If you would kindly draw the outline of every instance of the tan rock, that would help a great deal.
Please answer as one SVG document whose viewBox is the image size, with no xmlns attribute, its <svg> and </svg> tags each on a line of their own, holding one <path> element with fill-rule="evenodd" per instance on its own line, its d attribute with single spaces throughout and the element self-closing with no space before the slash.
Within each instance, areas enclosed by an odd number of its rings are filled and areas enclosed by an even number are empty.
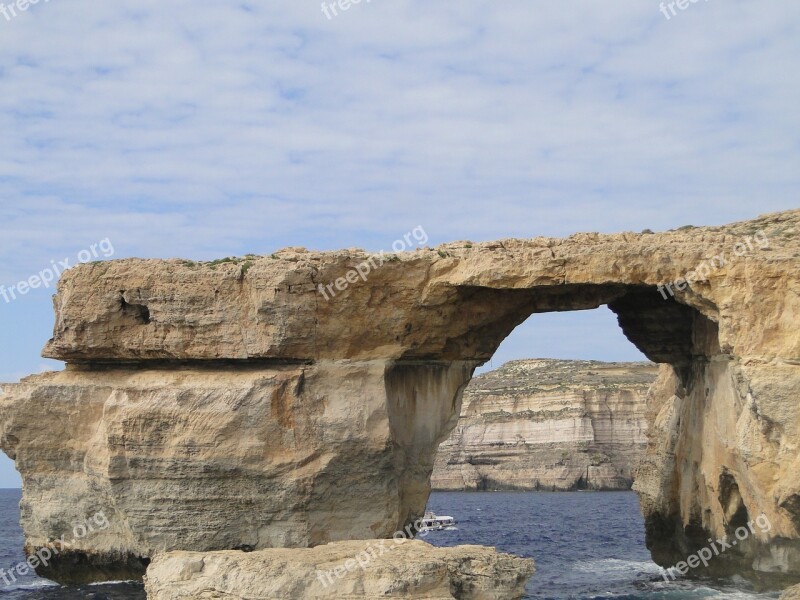
<svg viewBox="0 0 800 600">
<path fill-rule="evenodd" d="M 107 530 L 76 540 L 37 573 L 62 582 L 79 583 L 96 580 L 141 577 L 147 558 L 160 551 L 190 548 L 199 551 L 243 548 L 306 547 L 338 540 L 387 537 L 424 513 L 428 492 L 427 483 L 438 443 L 452 427 L 453 411 L 472 366 L 456 363 L 395 366 L 387 362 L 320 361 L 307 365 L 254 365 L 227 369 L 197 365 L 166 369 L 81 371 L 71 370 L 29 377 L 21 384 L 6 386 L 0 401 L 0 440 L 24 478 L 22 517 L 29 554 L 65 534 L 70 542 L 73 525 L 102 510 L 111 525 Z M 426 393 L 425 411 L 411 412 L 407 406 Z M 94 559 L 75 568 L 72 558 L 88 554 Z"/>
<path fill-rule="evenodd" d="M 440 490 L 618 490 L 631 489 L 633 470 L 643 455 L 647 444 L 646 394 L 659 369 L 652 363 L 614 363 L 537 359 L 512 361 L 498 369 L 474 378 L 465 390 L 458 424 L 448 439 L 440 445 L 431 480 L 432 488 Z"/>
<path fill-rule="evenodd" d="M 122 260 L 83 265 L 68 271 L 59 283 L 54 334 L 44 351 L 47 357 L 65 360 L 222 359 L 272 358 L 301 360 L 356 359 L 488 360 L 502 339 L 531 313 L 595 308 L 609 302 L 623 318 L 622 328 L 658 362 L 689 361 L 689 340 L 680 338 L 691 305 L 718 325 L 722 350 L 748 360 L 766 361 L 800 356 L 800 341 L 793 328 L 798 312 L 794 279 L 785 276 L 797 268 L 799 210 L 723 227 L 694 229 L 657 234 L 577 234 L 565 239 L 539 238 L 476 244 L 469 247 L 454 244 L 395 255 L 351 284 L 345 276 L 372 257 L 355 251 L 323 253 L 289 251 L 217 264 L 174 260 Z M 707 281 L 697 281 L 683 293 L 672 287 L 681 303 L 665 302 L 653 287 L 673 282 L 717 257 L 722 255 L 725 265 L 710 268 Z M 346 287 L 326 301 L 318 286 L 333 285 L 340 279 Z"/>
<path fill-rule="evenodd" d="M 800 585 L 798 585 L 785 590 L 780 597 L 780 600 L 800 600 Z"/>
<path fill-rule="evenodd" d="M 510 600 L 523 597 L 525 584 L 533 572 L 533 561 L 479 546 L 460 546 L 452 548 L 437 548 L 420 541 L 400 540 L 338 542 L 310 549 L 270 550 L 247 553 L 229 551 L 210 553 L 176 552 L 158 555 L 147 570 L 146 589 L 150 600 L 250 599 L 254 600 L 357 599 L 395 598 L 429 600 Z"/>
<path fill-rule="evenodd" d="M 0 447 L 16 460 L 24 481 L 22 521 L 30 551 L 62 534 L 63 528 L 100 506 L 116 521 L 113 532 L 80 540 L 79 550 L 107 576 L 112 566 L 129 566 L 159 550 L 311 545 L 354 537 L 382 537 L 420 514 L 427 498 L 435 448 L 458 422 L 462 390 L 476 364 L 489 358 L 506 335 L 534 312 L 581 310 L 609 304 L 626 335 L 650 360 L 665 364 L 648 400 L 649 446 L 636 483 L 646 518 L 648 545 L 664 567 L 683 559 L 711 536 L 728 536 L 763 513 L 771 525 L 714 562 L 716 568 L 778 580 L 776 570 L 800 579 L 800 487 L 797 443 L 800 351 L 799 210 L 723 227 L 694 228 L 660 234 L 578 234 L 562 240 L 540 238 L 468 245 L 452 244 L 391 257 L 366 271 L 370 256 L 357 252 L 314 253 L 300 249 L 212 264 L 173 260 L 124 260 L 78 267 L 65 273 L 54 301 L 57 322 L 45 355 L 70 362 L 67 373 L 34 377 L 5 389 L 0 401 Z M 689 286 L 675 280 L 702 271 Z"/>
</svg>

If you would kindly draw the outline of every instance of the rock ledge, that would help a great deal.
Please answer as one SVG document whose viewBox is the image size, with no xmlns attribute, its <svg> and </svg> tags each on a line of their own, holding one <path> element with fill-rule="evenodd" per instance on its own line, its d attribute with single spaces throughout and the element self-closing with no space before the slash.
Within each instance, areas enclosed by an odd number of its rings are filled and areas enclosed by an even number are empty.
<svg viewBox="0 0 800 600">
<path fill-rule="evenodd" d="M 291 600 L 328 598 L 347 599 L 405 598 L 432 600 L 513 600 L 523 597 L 525 584 L 535 569 L 533 560 L 517 557 L 480 546 L 460 546 L 452 548 L 437 548 L 419 540 L 360 540 L 333 543 L 309 549 L 270 549 L 250 553 L 227 551 L 209 553 L 175 552 L 158 555 L 148 569 L 145 581 L 149 600 L 202 600 L 206 599 Z"/>
</svg>

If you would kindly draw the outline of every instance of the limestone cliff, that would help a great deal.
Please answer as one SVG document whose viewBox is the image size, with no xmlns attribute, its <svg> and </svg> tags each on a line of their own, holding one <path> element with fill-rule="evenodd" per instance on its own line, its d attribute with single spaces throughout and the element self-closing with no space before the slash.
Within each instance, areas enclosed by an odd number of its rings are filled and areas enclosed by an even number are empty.
<svg viewBox="0 0 800 600">
<path fill-rule="evenodd" d="M 438 441 L 452 416 L 461 385 L 472 369 L 460 364 L 406 366 L 397 370 L 381 362 L 319 361 L 313 364 L 245 365 L 233 368 L 197 364 L 144 369 L 69 370 L 33 377 L 17 385 L 6 386 L 2 406 L 5 420 L 4 441 L 24 478 L 22 514 L 29 554 L 66 534 L 70 545 L 42 573 L 59 581 L 80 583 L 97 579 L 141 577 L 149 557 L 160 551 L 188 548 L 200 551 L 239 548 L 306 547 L 338 540 L 387 537 L 424 511 L 428 495 L 422 483 L 428 477 Z M 72 541 L 70 534 L 74 524 L 102 510 L 111 525 L 106 530 Z M 429 395 L 422 413 L 406 409 L 419 389 Z M 87 552 L 95 556 L 91 563 L 75 569 Z"/>
<path fill-rule="evenodd" d="M 324 253 L 290 249 L 267 256 L 199 263 L 182 260 L 122 260 L 78 266 L 64 274 L 54 300 L 55 328 L 44 355 L 69 363 L 64 373 L 38 375 L 4 388 L 0 400 L 0 447 L 14 459 L 23 478 L 22 523 L 29 553 L 50 543 L 101 508 L 112 523 L 108 530 L 74 540 L 43 575 L 59 579 L 117 577 L 128 569 L 138 574 L 157 551 L 307 546 L 351 538 L 384 537 L 424 512 L 436 449 L 458 422 L 463 389 L 476 366 L 490 358 L 502 340 L 532 313 L 590 309 L 606 304 L 616 313 L 623 332 L 651 361 L 663 364 L 648 399 L 648 450 L 636 481 L 646 519 L 648 545 L 661 565 L 679 562 L 713 536 L 730 536 L 741 523 L 763 513 L 772 525 L 714 561 L 714 567 L 755 577 L 800 579 L 800 403 L 800 277 L 799 210 L 722 227 L 688 228 L 664 233 L 578 234 L 565 239 L 540 238 L 481 243 L 460 242 L 378 259 L 358 250 Z M 319 287 L 338 290 L 326 300 Z"/>
<path fill-rule="evenodd" d="M 641 458 L 646 446 L 646 392 L 657 376 L 658 367 L 651 363 L 606 363 L 594 361 L 570 361 L 541 359 L 512 361 L 495 370 L 472 379 L 464 393 L 460 419 L 452 434 L 439 448 L 431 481 L 433 489 L 446 490 L 608 490 L 631 489 L 633 469 Z"/>
<path fill-rule="evenodd" d="M 419 540 L 394 540 L 338 542 L 310 549 L 266 550 L 250 553 L 228 551 L 204 554 L 188 552 L 176 552 L 157 556 L 147 571 L 146 586 L 149 600 L 243 599 L 258 600 L 376 599 L 453 600 L 514 600 L 523 597 L 525 584 L 533 571 L 533 561 L 497 552 L 493 549 L 476 546 L 460 546 L 452 548 L 437 548 Z"/>
</svg>

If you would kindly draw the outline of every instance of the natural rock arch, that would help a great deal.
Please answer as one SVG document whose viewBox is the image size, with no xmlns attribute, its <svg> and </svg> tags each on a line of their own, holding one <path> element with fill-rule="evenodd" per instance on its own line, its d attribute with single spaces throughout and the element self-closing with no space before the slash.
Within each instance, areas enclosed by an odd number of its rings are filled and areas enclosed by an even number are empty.
<svg viewBox="0 0 800 600">
<path fill-rule="evenodd" d="M 24 477 L 23 523 L 30 549 L 45 545 L 64 523 L 77 521 L 101 507 L 109 512 L 110 530 L 79 542 L 74 551 L 90 554 L 100 570 L 85 577 L 105 577 L 121 564 L 135 572 L 155 551 L 318 545 L 332 540 L 389 536 L 424 510 L 435 449 L 457 420 L 461 393 L 477 365 L 489 359 L 504 337 L 533 312 L 587 309 L 609 304 L 627 337 L 650 359 L 667 365 L 651 391 L 651 444 L 637 483 L 654 557 L 664 565 L 683 559 L 710 535 L 723 535 L 733 515 L 765 513 L 772 525 L 714 564 L 762 573 L 776 567 L 800 576 L 800 483 L 796 452 L 800 350 L 795 318 L 800 312 L 796 236 L 800 210 L 729 226 L 656 234 L 579 234 L 563 240 L 541 238 L 478 244 L 457 243 L 377 260 L 362 252 L 313 253 L 293 248 L 265 257 L 203 264 L 177 260 L 123 260 L 79 267 L 65 274 L 55 299 L 56 325 L 44 355 L 68 362 L 67 371 L 38 376 L 5 388 L 0 401 L 0 442 Z M 687 286 L 660 287 L 704 266 L 702 276 Z M 333 298 L 318 291 L 332 282 L 343 282 Z"/>
</svg>

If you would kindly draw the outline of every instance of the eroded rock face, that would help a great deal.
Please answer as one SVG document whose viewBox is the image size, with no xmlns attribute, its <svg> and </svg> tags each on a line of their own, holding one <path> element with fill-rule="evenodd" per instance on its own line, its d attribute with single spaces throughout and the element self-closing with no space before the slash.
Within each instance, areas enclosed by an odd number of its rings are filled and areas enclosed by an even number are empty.
<svg viewBox="0 0 800 600">
<path fill-rule="evenodd" d="M 458 363 L 396 366 L 387 361 L 318 361 L 313 364 L 253 365 L 230 368 L 192 366 L 136 370 L 67 371 L 36 376 L 6 388 L 0 400 L 4 446 L 25 478 L 22 515 L 29 555 L 66 533 L 70 546 L 36 571 L 59 581 L 70 582 L 141 577 L 149 557 L 157 552 L 186 548 L 200 550 L 305 547 L 343 539 L 387 537 L 423 514 L 428 496 L 427 481 L 439 441 L 452 428 L 451 419 L 473 365 Z M 72 540 L 72 526 L 101 510 L 111 526 L 99 533 Z M 419 411 L 408 407 L 419 399 Z M 87 554 L 94 558 L 89 562 L 78 560 Z"/>
<path fill-rule="evenodd" d="M 800 485 L 797 441 L 800 291 L 798 272 L 800 210 L 728 226 L 652 234 L 580 234 L 561 240 L 540 238 L 475 244 L 457 243 L 388 258 L 365 274 L 363 251 L 313 253 L 297 249 L 216 264 L 197 264 L 186 261 L 124 260 L 78 267 L 64 275 L 55 298 L 56 326 L 44 354 L 69 362 L 67 373 L 37 376 L 5 389 L 0 401 L 0 447 L 15 460 L 24 480 L 23 523 L 30 552 L 101 505 L 116 522 L 112 534 L 79 540 L 80 564 L 152 555 L 157 550 L 313 545 L 346 538 L 385 536 L 423 511 L 436 447 L 457 423 L 463 388 L 476 365 L 488 359 L 508 332 L 534 312 L 581 310 L 609 304 L 627 337 L 651 360 L 665 365 L 648 403 L 650 418 L 648 454 L 637 483 L 648 527 L 648 542 L 658 562 L 669 566 L 711 536 L 725 536 L 746 516 L 766 515 L 772 526 L 716 562 L 748 575 L 781 572 L 800 579 Z M 704 275 L 691 283 L 657 288 L 697 271 Z M 338 291 L 326 300 L 319 288 Z"/>
<path fill-rule="evenodd" d="M 147 571 L 146 584 L 148 598 L 155 600 L 239 599 L 292 600 L 331 598 L 365 599 L 388 598 L 439 600 L 513 600 L 523 597 L 525 584 L 533 572 L 533 561 L 479 546 L 460 546 L 452 548 L 438 548 L 420 541 L 404 540 L 400 545 L 393 540 L 339 542 L 308 549 L 277 549 L 246 553 L 229 551 L 210 553 L 176 552 L 158 555 Z"/>
<path fill-rule="evenodd" d="M 452 434 L 439 448 L 431 481 L 433 489 L 446 490 L 620 490 L 631 489 L 633 471 L 646 449 L 646 393 L 657 375 L 658 367 L 651 363 L 613 363 L 540 359 L 512 361 L 495 370 L 474 378 L 465 390 L 459 422 Z"/>
<path fill-rule="evenodd" d="M 677 376 L 671 368 L 663 365 L 659 379 L 650 392 L 649 405 L 651 425 L 649 448 L 640 466 L 634 488 L 639 493 L 647 525 L 647 541 L 655 561 L 665 566 L 674 565 L 719 538 L 736 543 L 712 560 L 708 570 L 711 575 L 733 575 L 741 573 L 771 587 L 800 579 L 800 545 L 798 541 L 797 507 L 791 499 L 797 497 L 798 437 L 800 385 L 795 374 L 797 367 L 777 360 L 768 364 L 738 360 L 706 346 L 704 360 L 696 360 L 686 381 Z"/>
</svg>

